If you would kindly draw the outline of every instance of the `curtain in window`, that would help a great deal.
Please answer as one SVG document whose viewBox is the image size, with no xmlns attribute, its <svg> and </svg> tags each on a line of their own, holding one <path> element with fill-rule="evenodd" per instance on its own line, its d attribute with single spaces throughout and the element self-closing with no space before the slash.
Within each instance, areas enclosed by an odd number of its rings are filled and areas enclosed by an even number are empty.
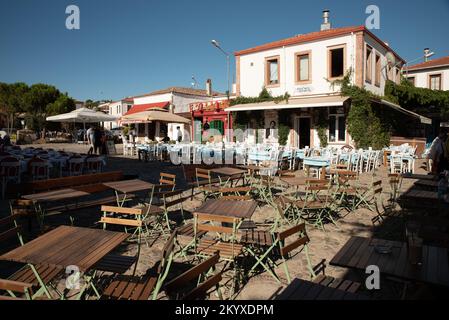
<svg viewBox="0 0 449 320">
<path fill-rule="evenodd" d="M 270 83 L 278 83 L 278 61 L 276 60 L 272 60 L 274 61 L 270 61 L 270 79 Z"/>
<path fill-rule="evenodd" d="M 299 62 L 300 70 L 299 79 L 300 81 L 309 80 L 309 56 L 307 55 L 303 55 L 299 57 Z"/>
</svg>

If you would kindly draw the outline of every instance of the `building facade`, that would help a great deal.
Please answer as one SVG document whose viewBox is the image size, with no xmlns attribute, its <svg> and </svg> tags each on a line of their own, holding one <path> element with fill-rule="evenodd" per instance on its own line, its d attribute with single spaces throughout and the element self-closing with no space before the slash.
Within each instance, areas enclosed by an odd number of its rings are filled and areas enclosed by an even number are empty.
<svg viewBox="0 0 449 320">
<path fill-rule="evenodd" d="M 208 101 L 221 94 L 207 90 L 179 87 L 171 87 L 166 89 L 156 91 L 143 95 L 134 97 L 134 106 L 128 113 L 140 112 L 150 110 L 154 108 L 161 109 L 166 109 L 173 113 L 191 120 L 190 104 L 197 102 Z M 140 139 L 147 137 L 152 140 L 157 140 L 166 136 L 175 141 L 177 137 L 177 127 L 183 132 L 191 133 L 191 126 L 187 124 L 169 123 L 158 122 L 154 123 L 147 122 L 145 123 L 135 124 L 136 136 Z M 191 141 L 191 136 L 182 138 L 186 141 Z"/>
<path fill-rule="evenodd" d="M 122 116 L 126 114 L 133 106 L 133 98 L 126 98 L 121 100 L 108 103 L 104 108 L 105 111 L 110 115 L 116 116 L 118 119 Z M 110 122 L 105 123 L 105 128 L 109 129 L 110 130 L 115 129 L 120 127 L 119 119 L 118 121 Z"/>
<path fill-rule="evenodd" d="M 416 64 L 404 69 L 404 73 L 406 77 L 414 86 L 423 88 L 427 88 L 433 90 L 449 90 L 449 56 L 446 56 Z"/>
<path fill-rule="evenodd" d="M 236 96 L 257 97 L 264 87 L 274 96 L 289 95 L 288 103 L 263 103 L 247 105 L 243 104 L 230 107 L 225 110 L 232 112 L 249 112 L 257 110 L 263 113 L 265 131 L 279 124 L 281 110 L 288 110 L 290 132 L 287 144 L 298 147 L 316 147 L 320 145 L 317 127 L 320 115 L 324 114 L 327 125 L 326 133 L 329 145 L 341 146 L 354 144 L 346 129 L 346 117 L 351 104 L 347 99 L 340 96 L 340 86 L 331 84 L 335 80 L 341 79 L 350 72 L 352 84 L 362 87 L 378 95 L 383 96 L 386 81 L 391 80 L 399 83 L 401 78 L 401 68 L 405 61 L 388 45 L 363 26 L 332 28 L 326 19 L 321 31 L 304 34 L 235 52 L 236 64 Z M 248 128 L 255 128 L 256 124 L 250 122 Z"/>
</svg>

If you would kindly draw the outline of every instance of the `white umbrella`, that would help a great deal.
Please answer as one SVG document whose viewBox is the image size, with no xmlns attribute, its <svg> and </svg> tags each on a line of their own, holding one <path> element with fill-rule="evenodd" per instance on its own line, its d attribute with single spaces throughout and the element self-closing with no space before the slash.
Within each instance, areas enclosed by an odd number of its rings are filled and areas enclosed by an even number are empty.
<svg viewBox="0 0 449 320">
<path fill-rule="evenodd" d="M 96 111 L 86 108 L 81 108 L 71 112 L 47 117 L 45 121 L 54 122 L 74 122 L 83 123 L 83 127 L 85 131 L 85 123 L 101 122 L 116 121 L 118 117 L 106 114 L 102 112 Z"/>
<path fill-rule="evenodd" d="M 109 115 L 102 112 L 96 111 L 86 108 L 81 108 L 71 112 L 47 117 L 45 121 L 58 122 L 77 122 L 84 123 L 101 122 L 116 121 L 118 117 Z"/>
</svg>

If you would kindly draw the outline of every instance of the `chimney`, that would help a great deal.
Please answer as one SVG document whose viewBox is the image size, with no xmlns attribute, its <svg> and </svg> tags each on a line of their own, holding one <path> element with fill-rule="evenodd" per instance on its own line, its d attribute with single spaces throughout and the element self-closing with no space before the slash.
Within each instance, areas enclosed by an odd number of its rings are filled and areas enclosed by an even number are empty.
<svg viewBox="0 0 449 320">
<path fill-rule="evenodd" d="M 212 81 L 211 79 L 207 79 L 206 84 L 206 92 L 208 96 L 212 96 Z"/>
<path fill-rule="evenodd" d="M 329 10 L 323 10 L 323 23 L 321 25 L 321 31 L 327 30 L 331 29 L 331 24 L 329 20 Z"/>
<path fill-rule="evenodd" d="M 428 54 L 429 56 L 430 50 L 429 48 L 425 48 L 424 51 L 424 62 L 427 62 L 429 59 Z"/>
</svg>

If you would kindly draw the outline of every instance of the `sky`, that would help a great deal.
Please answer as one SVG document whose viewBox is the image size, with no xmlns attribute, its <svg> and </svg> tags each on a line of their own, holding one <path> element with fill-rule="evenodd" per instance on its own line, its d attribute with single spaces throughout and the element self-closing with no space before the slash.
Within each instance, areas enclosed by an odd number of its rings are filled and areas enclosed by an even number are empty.
<svg viewBox="0 0 449 320">
<path fill-rule="evenodd" d="M 206 79 L 211 78 L 213 82 L 213 89 L 224 92 L 227 88 L 226 56 L 209 42 L 215 38 L 231 56 L 231 80 L 235 78 L 234 52 L 268 42 L 319 30 L 322 19 L 322 9 L 329 9 L 332 27 L 363 25 L 368 15 L 365 11 L 368 5 L 377 5 L 380 10 L 380 30 L 371 30 L 391 46 L 400 56 L 409 61 L 422 56 L 423 48 L 428 47 L 435 52 L 435 58 L 449 55 L 449 0 L 406 1 L 402 0 L 307 0 L 187 0 L 0 0 L 0 82 L 48 83 L 54 85 L 74 98 L 81 100 L 120 99 L 124 97 L 138 95 L 172 86 L 190 87 L 194 76 L 200 88 L 204 88 Z M 66 29 L 66 7 L 73 4 L 80 8 L 80 30 L 70 30 Z"/>
</svg>

